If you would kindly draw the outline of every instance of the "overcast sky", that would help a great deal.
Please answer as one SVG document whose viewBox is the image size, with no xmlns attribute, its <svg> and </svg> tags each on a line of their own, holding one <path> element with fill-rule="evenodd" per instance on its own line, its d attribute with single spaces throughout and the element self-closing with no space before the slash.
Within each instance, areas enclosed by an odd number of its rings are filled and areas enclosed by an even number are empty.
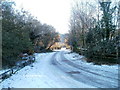
<svg viewBox="0 0 120 90">
<path fill-rule="evenodd" d="M 76 1 L 74 0 L 13 0 L 16 2 L 16 6 L 19 8 L 23 8 L 28 11 L 34 16 L 38 18 L 39 21 L 40 19 L 41 23 L 46 23 L 50 25 L 54 26 L 54 29 L 55 27 L 57 31 L 63 34 L 63 33 L 67 33 L 69 29 L 68 25 L 69 23 L 70 17 L 71 5 L 73 1 Z M 87 2 L 85 1 L 89 2 L 98 1 L 96 0 L 79 0 L 77 1 Z M 115 1 L 117 0 L 113 0 Z"/>
<path fill-rule="evenodd" d="M 68 27 L 70 15 L 71 3 L 72 0 L 13 0 L 16 2 L 16 6 L 19 8 L 24 8 L 24 9 L 29 11 L 32 15 L 38 18 L 41 22 L 42 23 L 46 23 L 55 27 L 58 32 L 63 33 L 69 32 L 68 31 L 69 28 Z"/>
</svg>

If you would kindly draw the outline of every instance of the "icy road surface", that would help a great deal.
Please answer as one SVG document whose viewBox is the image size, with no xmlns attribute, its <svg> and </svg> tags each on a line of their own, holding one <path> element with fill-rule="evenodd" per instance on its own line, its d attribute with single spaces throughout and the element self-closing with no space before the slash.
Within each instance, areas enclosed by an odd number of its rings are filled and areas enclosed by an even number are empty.
<svg viewBox="0 0 120 90">
<path fill-rule="evenodd" d="M 9 78 L 0 83 L 0 88 L 9 88 L 7 87 L 14 88 L 101 88 L 99 87 L 108 88 L 117 88 L 118 86 L 118 67 L 117 65 L 111 66 L 104 65 L 102 66 L 94 65 L 90 63 L 88 63 L 82 60 L 82 56 L 80 56 L 74 53 L 70 53 L 67 51 L 55 51 L 57 52 L 36 54 L 36 61 L 32 65 L 28 66 L 25 67 Z"/>
</svg>

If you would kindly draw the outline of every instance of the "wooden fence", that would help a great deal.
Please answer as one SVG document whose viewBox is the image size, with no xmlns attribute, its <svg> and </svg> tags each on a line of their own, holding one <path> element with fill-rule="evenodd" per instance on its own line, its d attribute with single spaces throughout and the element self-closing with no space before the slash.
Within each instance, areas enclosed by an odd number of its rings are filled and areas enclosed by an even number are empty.
<svg viewBox="0 0 120 90">
<path fill-rule="evenodd" d="M 35 57 L 33 56 L 28 56 L 28 59 L 24 61 L 21 61 L 20 63 L 13 67 L 1 74 L 0 75 L 0 82 L 1 82 L 6 79 L 10 77 L 11 76 L 24 67 L 31 64 L 35 61 Z"/>
</svg>

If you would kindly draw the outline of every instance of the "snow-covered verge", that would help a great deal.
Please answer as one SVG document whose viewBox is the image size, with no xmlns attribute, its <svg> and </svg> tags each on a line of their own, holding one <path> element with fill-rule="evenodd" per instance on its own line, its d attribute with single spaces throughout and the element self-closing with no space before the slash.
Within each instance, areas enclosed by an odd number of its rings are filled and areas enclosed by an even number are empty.
<svg viewBox="0 0 120 90">
<path fill-rule="evenodd" d="M 118 79 L 118 65 L 95 65 L 92 63 L 88 63 L 84 60 L 84 56 L 80 56 L 79 54 L 75 53 L 71 53 L 69 49 L 69 51 L 65 50 L 62 49 L 55 52 L 49 53 L 35 53 L 35 61 L 33 64 L 26 66 L 9 78 L 0 83 L 0 89 L 5 88 L 45 88 L 98 88 L 102 87 L 107 88 L 112 88 L 117 87 L 118 83 L 117 81 Z M 54 60 L 58 62 L 59 65 L 53 63 Z M 68 60 L 73 63 L 72 64 L 67 61 Z M 58 68 L 59 67 L 61 68 Z"/>
<path fill-rule="evenodd" d="M 95 75 L 97 78 L 97 79 L 106 81 L 104 82 L 101 81 L 101 83 L 105 83 L 105 85 L 108 81 L 109 83 L 110 81 L 111 87 L 118 87 L 118 83 L 120 80 L 118 76 L 119 72 L 118 74 L 119 65 L 118 64 L 114 65 L 93 65 L 95 64 L 91 62 L 91 63 L 86 62 L 85 57 L 80 55 L 76 53 L 65 52 L 64 55 L 65 58 L 71 62 L 69 63 L 73 63 L 71 64 L 75 65 L 80 69 L 86 72 L 88 76 L 90 72 L 91 73 L 93 73 L 94 76 L 93 77 L 92 74 L 91 75 L 91 78 L 92 76 L 94 80 Z M 109 84 L 108 85 L 109 87 Z"/>
<path fill-rule="evenodd" d="M 69 53 L 65 53 L 64 57 L 65 55 L 66 58 L 74 63 L 81 65 L 91 70 L 98 70 L 95 72 L 104 71 L 108 71 L 113 73 L 117 75 L 118 75 L 118 64 L 112 65 L 94 65 L 94 63 L 90 62 L 91 63 L 85 62 L 87 61 L 83 59 L 85 59 L 85 57 L 80 55 L 76 53 L 72 53 L 68 52 Z"/>
<path fill-rule="evenodd" d="M 0 74 L 1 74 L 11 69 L 2 69 L 1 71 L 0 69 Z"/>
<path fill-rule="evenodd" d="M 94 87 L 86 84 L 84 84 L 75 80 L 59 69 L 54 65 L 53 65 L 51 61 L 53 60 L 56 52 L 52 52 L 54 53 L 45 53 L 37 54 L 37 53 L 35 54 L 36 58 L 35 56 L 36 61 L 32 64 L 30 65 L 25 67 L 9 78 L 5 80 L 1 83 L 0 84 L 0 89 L 5 88 L 9 88 L 7 87 L 12 88 L 91 88 L 89 87 L 93 88 Z"/>
<path fill-rule="evenodd" d="M 29 80 L 34 80 L 31 78 L 36 77 L 40 77 L 40 75 L 34 74 L 34 70 L 32 70 L 32 65 L 29 65 L 25 67 L 9 78 L 5 80 L 1 83 L 0 84 L 0 90 L 3 88 L 9 88 L 7 87 L 14 88 L 12 87 L 18 88 L 22 88 L 23 86 L 23 88 L 27 86 L 30 86 L 28 88 L 31 86 L 29 82 Z M 36 56 L 36 60 L 39 60 L 37 59 L 39 58 L 37 57 L 43 58 L 43 56 L 47 55 L 43 53 L 42 54 L 38 54 L 40 55 L 38 56 L 37 52 L 35 55 Z M 1 73 L 6 72 L 4 71 L 10 70 L 8 69 L 6 70 L 2 70 Z M 31 72 L 30 73 L 29 72 L 30 69 Z M 27 76 L 27 74 L 28 72 L 29 74 Z M 35 62 L 36 64 L 37 61 L 35 61 Z"/>
</svg>

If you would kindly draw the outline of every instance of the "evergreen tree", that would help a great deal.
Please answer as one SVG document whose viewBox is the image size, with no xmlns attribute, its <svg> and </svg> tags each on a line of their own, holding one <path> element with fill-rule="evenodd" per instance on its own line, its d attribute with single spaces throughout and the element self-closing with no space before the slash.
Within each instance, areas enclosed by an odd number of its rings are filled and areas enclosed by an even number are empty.
<svg viewBox="0 0 120 90">
<path fill-rule="evenodd" d="M 26 23 L 26 21 L 25 23 L 23 12 L 19 13 L 15 13 L 15 11 L 13 7 L 14 3 L 15 2 L 11 2 L 3 1 L 2 4 L 2 62 L 3 66 L 9 65 L 7 66 L 12 66 L 17 62 L 18 56 L 21 53 L 25 50 L 28 50 L 33 48 L 33 46 L 29 38 L 29 30 L 24 28 L 26 27 Z"/>
<path fill-rule="evenodd" d="M 112 20 L 113 16 L 112 18 L 112 15 L 114 12 L 116 8 L 116 5 L 115 7 L 111 9 L 110 6 L 111 6 L 111 2 L 107 1 L 109 2 L 100 2 L 101 9 L 103 13 L 102 19 L 101 22 L 101 29 L 102 27 L 105 31 L 105 37 L 107 41 L 110 39 L 110 32 L 113 31 L 114 33 L 115 29 L 115 25 L 113 25 Z"/>
</svg>

